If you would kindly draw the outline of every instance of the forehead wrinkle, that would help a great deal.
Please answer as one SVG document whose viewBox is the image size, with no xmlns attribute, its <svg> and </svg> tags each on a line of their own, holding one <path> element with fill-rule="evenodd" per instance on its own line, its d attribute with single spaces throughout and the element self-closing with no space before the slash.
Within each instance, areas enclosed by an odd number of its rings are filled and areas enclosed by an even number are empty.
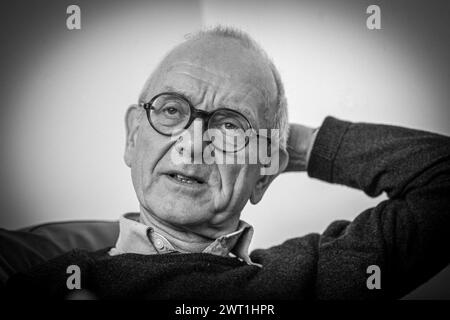
<svg viewBox="0 0 450 320">
<path fill-rule="evenodd" d="M 193 90 L 192 91 L 188 89 L 179 87 L 178 86 L 168 85 L 164 85 L 161 89 L 160 93 L 165 92 L 174 92 L 182 95 L 186 98 L 188 98 L 190 102 L 194 105 L 196 104 L 195 101 L 199 95 L 204 96 L 204 93 L 200 92 L 202 91 L 201 89 Z"/>
<path fill-rule="evenodd" d="M 232 76 L 226 73 L 222 73 L 214 72 L 204 66 L 200 66 L 191 62 L 182 61 L 174 63 L 167 68 L 167 72 L 172 71 L 176 73 L 185 75 L 197 80 L 204 82 L 216 88 L 220 88 L 222 83 L 228 83 L 232 82 Z M 248 87 L 259 92 L 263 99 L 267 102 L 269 94 L 265 88 L 259 88 L 251 84 L 245 84 L 244 87 Z M 205 73 L 209 74 L 205 78 Z M 200 77 L 197 73 L 201 73 Z"/>
<path fill-rule="evenodd" d="M 183 69 L 183 67 L 187 67 L 204 73 L 205 72 L 211 75 L 212 76 L 229 79 L 232 77 L 228 74 L 215 72 L 205 66 L 201 66 L 191 62 L 186 61 L 182 61 L 180 62 L 176 62 L 171 64 L 167 69 L 168 72 L 171 71 L 178 69 Z"/>
<path fill-rule="evenodd" d="M 224 89 L 225 91 L 225 98 L 221 98 L 224 100 L 236 100 L 236 96 L 234 94 L 231 90 L 226 90 L 230 85 L 230 81 L 224 81 L 226 85 L 217 83 L 214 79 L 204 79 L 204 77 L 199 77 L 185 71 L 175 72 L 181 74 L 191 78 L 202 83 L 206 85 L 204 88 L 211 87 L 218 89 Z M 251 95 L 255 93 L 260 96 L 266 105 L 267 99 L 267 93 L 265 89 L 258 88 L 250 84 L 243 84 L 239 91 L 240 94 L 238 99 L 244 101 Z M 205 94 L 205 90 L 199 90 L 203 91 L 203 97 Z M 213 96 L 217 96 L 216 92 Z M 246 94 L 242 94 L 243 91 Z"/>
</svg>

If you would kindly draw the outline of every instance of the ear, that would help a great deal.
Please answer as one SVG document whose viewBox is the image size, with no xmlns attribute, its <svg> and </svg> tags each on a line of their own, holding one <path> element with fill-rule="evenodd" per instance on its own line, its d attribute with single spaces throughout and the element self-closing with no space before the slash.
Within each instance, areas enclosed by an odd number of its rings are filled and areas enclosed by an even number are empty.
<svg viewBox="0 0 450 320">
<path fill-rule="evenodd" d="M 124 157 L 125 162 L 130 168 L 133 160 L 135 149 L 137 142 L 138 135 L 138 131 L 142 115 L 143 110 L 144 109 L 135 104 L 130 106 L 127 110 L 125 117 L 126 137 L 126 143 Z"/>
<path fill-rule="evenodd" d="M 264 175 L 260 174 L 260 176 L 254 187 L 254 188 L 250 197 L 250 201 L 252 204 L 256 204 L 260 202 L 265 192 L 271 183 L 278 175 L 284 171 L 288 163 L 289 157 L 287 151 L 279 148 L 279 167 L 278 171 L 274 174 L 270 175 Z"/>
</svg>

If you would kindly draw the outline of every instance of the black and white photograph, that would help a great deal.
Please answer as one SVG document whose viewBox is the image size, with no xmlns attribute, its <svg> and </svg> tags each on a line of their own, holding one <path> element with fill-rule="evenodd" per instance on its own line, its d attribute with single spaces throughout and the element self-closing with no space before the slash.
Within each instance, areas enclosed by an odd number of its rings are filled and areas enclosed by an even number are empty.
<svg viewBox="0 0 450 320">
<path fill-rule="evenodd" d="M 143 300 L 171 304 L 163 310 L 173 319 L 224 318 L 228 316 L 286 318 L 279 301 L 290 301 L 291 308 L 302 301 L 344 301 L 450 300 L 450 53 L 450 2 L 445 0 L 278 0 L 95 0 L 14 0 L 5 0 L 0 11 L 1 122 L 0 197 L 0 295 L 4 301 Z"/>
</svg>

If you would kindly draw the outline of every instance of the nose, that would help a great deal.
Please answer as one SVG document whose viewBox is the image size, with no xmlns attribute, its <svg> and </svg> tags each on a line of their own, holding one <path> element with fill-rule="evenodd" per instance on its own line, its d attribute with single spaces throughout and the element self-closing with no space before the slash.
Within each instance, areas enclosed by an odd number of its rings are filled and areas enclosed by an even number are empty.
<svg viewBox="0 0 450 320">
<path fill-rule="evenodd" d="M 204 121 L 198 118 L 193 121 L 189 128 L 184 131 L 176 142 L 174 147 L 178 154 L 190 163 L 199 164 L 204 163 L 202 162 L 203 156 L 203 151 L 208 143 L 207 141 L 203 141 L 204 125 Z"/>
</svg>

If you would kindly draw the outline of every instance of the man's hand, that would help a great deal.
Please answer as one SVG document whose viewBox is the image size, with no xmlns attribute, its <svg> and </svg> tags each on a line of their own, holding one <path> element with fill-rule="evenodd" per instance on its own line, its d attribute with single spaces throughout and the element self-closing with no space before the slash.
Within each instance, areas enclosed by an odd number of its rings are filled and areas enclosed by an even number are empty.
<svg viewBox="0 0 450 320">
<path fill-rule="evenodd" d="M 290 126 L 290 131 L 287 145 L 287 149 L 289 156 L 289 161 L 287 166 L 284 172 L 297 171 L 306 171 L 310 153 L 315 139 L 316 134 L 318 130 L 313 128 L 307 127 L 299 124 L 291 123 Z"/>
</svg>

